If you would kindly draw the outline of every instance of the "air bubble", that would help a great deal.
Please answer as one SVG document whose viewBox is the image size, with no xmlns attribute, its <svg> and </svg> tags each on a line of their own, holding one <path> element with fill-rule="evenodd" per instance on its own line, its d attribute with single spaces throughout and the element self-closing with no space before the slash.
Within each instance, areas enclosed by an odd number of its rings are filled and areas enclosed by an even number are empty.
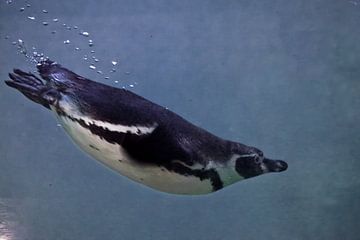
<svg viewBox="0 0 360 240">
<path fill-rule="evenodd" d="M 58 18 L 54 18 L 53 21 L 54 22 L 58 22 L 60 20 Z"/>
<path fill-rule="evenodd" d="M 132 88 L 135 86 L 132 84 L 130 84 L 129 87 Z"/>
<path fill-rule="evenodd" d="M 44 9 L 44 10 L 41 11 L 44 13 L 48 13 L 48 11 Z"/>
<path fill-rule="evenodd" d="M 96 66 L 92 65 L 90 65 L 89 68 L 95 70 L 96 68 Z"/>
<path fill-rule="evenodd" d="M 85 31 L 81 31 L 83 32 L 80 32 L 80 34 L 86 37 L 90 36 L 89 35 L 89 33 Z M 90 42 L 90 41 L 89 40 L 89 42 Z"/>
<path fill-rule="evenodd" d="M 117 61 L 113 61 L 111 62 L 113 66 L 117 65 L 118 62 Z"/>
<path fill-rule="evenodd" d="M 106 79 L 106 80 L 110 78 L 107 76 L 103 78 Z"/>
<path fill-rule="evenodd" d="M 43 25 L 46 26 L 50 23 L 43 21 L 45 22 L 42 22 Z"/>
<path fill-rule="evenodd" d="M 20 12 L 26 11 L 25 10 L 25 8 L 23 6 L 21 9 L 20 7 Z"/>
<path fill-rule="evenodd" d="M 119 81 L 117 80 L 114 81 L 115 83 L 119 83 Z"/>
<path fill-rule="evenodd" d="M 132 73 L 130 72 L 125 72 L 126 75 L 130 75 Z"/>
<path fill-rule="evenodd" d="M 95 58 L 94 60 L 95 62 L 99 62 L 99 59 Z"/>
<path fill-rule="evenodd" d="M 75 50 L 78 51 L 81 49 L 78 47 L 76 47 Z"/>
<path fill-rule="evenodd" d="M 32 6 L 30 4 L 26 4 L 26 8 L 27 6 L 28 8 Z"/>
<path fill-rule="evenodd" d="M 18 39 L 17 44 L 18 42 L 18 49 L 19 49 L 21 54 L 26 55 L 24 56 L 28 57 L 27 55 L 27 51 L 23 41 L 22 39 Z"/>
<path fill-rule="evenodd" d="M 35 20 L 35 17 L 33 16 L 28 16 L 28 19 L 33 20 Z"/>
<path fill-rule="evenodd" d="M 104 73 L 100 70 L 96 72 L 99 74 L 103 74 Z"/>
<path fill-rule="evenodd" d="M 70 44 L 70 40 L 66 40 L 65 39 L 64 44 Z"/>
<path fill-rule="evenodd" d="M 94 45 L 93 40 L 90 39 L 88 42 L 89 47 L 92 47 Z"/>
</svg>

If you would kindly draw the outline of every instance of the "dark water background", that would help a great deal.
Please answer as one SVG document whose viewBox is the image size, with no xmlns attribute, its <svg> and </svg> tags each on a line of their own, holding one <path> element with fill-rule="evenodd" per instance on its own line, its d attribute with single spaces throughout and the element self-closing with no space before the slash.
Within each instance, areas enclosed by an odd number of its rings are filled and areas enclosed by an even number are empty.
<svg viewBox="0 0 360 240">
<path fill-rule="evenodd" d="M 0 82 L 0 240 L 26 239 L 30 240 L 75 239 L 212 239 L 359 239 L 360 233 L 360 112 L 360 2 L 356 0 L 316 0 L 294 1 L 282 0 L 236 1 L 194 0 L 172 1 L 157 0 L 55 1 L 27 1 L 32 6 L 27 8 L 25 1 L 14 1 L 10 4 L 0 1 L 0 79 L 7 79 L 7 73 L 15 67 L 27 70 L 35 69 L 11 43 L 20 37 L 28 47 L 35 46 L 53 59 L 83 76 L 119 87 L 137 83 L 133 91 L 173 110 L 194 123 L 222 137 L 260 147 L 267 156 L 286 160 L 289 165 L 288 171 L 278 174 L 270 174 L 238 183 L 213 194 L 197 197 L 171 195 L 157 192 L 128 180 L 102 166 L 85 155 L 70 141 L 49 111 L 27 100 Z M 89 38 L 94 40 L 99 67 L 111 69 L 111 59 L 118 59 L 117 71 L 108 80 L 89 68 L 89 62 L 82 60 Z M 67 30 L 62 23 L 79 26 L 78 30 Z M 88 38 L 78 34 L 80 28 L 91 33 Z M 50 20 L 47 27 L 40 23 L 45 20 Z M 58 25 L 52 22 L 53 17 L 59 19 Z M 68 39 L 72 41 L 67 46 L 62 42 Z M 75 46 L 80 46 L 83 50 L 75 51 Z M 34 21 L 26 16 L 36 16 Z M 18 10 L 25 6 L 24 13 Z"/>
</svg>

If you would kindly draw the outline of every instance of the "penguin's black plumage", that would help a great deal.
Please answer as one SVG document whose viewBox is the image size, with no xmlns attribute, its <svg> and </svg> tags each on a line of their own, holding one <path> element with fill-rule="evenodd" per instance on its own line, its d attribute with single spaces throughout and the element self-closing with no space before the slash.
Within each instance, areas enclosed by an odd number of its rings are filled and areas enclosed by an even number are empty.
<svg viewBox="0 0 360 240">
<path fill-rule="evenodd" d="M 242 179 L 260 175 L 267 172 L 279 172 L 287 169 L 287 164 L 283 161 L 266 159 L 260 150 L 238 143 L 222 139 L 192 124 L 173 112 L 127 90 L 111 87 L 82 77 L 54 62 L 47 60 L 41 62 L 37 65 L 41 79 L 32 74 L 16 69 L 9 75 L 12 80 L 5 81 L 7 85 L 18 90 L 31 100 L 55 112 L 59 120 L 73 140 L 86 152 L 109 167 L 130 178 L 156 189 L 167 192 L 181 194 L 202 194 L 215 191 Z"/>
</svg>

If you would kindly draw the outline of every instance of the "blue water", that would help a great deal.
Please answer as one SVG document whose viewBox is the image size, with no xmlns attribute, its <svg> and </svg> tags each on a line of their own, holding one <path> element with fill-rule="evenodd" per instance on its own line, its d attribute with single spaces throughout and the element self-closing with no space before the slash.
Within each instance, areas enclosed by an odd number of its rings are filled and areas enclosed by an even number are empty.
<svg viewBox="0 0 360 240">
<path fill-rule="evenodd" d="M 193 197 L 171 195 L 155 191 L 131 181 L 102 166 L 81 152 L 69 139 L 49 111 L 29 101 L 12 89 L 0 84 L 0 240 L 107 239 L 202 239 L 206 240 L 235 239 L 359 239 L 360 199 L 360 67 L 360 0 L 317 0 L 291 1 L 281 0 L 237 1 L 193 0 L 173 1 L 155 0 L 55 1 L 26 1 L 32 6 L 26 7 L 26 2 L 14 0 L 11 4 L 0 1 L 0 80 L 8 79 L 7 74 L 14 68 L 34 71 L 34 64 L 28 61 L 10 42 L 22 39 L 31 53 L 33 45 L 41 52 L 81 75 L 114 86 L 131 88 L 135 92 L 178 113 L 185 118 L 219 136 L 260 148 L 270 157 L 286 160 L 290 166 L 286 172 L 265 175 L 240 182 L 210 195 Z M 83 55 L 92 48 L 96 50 L 97 68 L 105 71 L 101 75 L 89 68 L 90 61 L 83 60 Z M 111 62 L 117 59 L 116 72 L 110 74 Z M 62 24 L 77 25 L 78 29 L 67 30 Z M 88 31 L 91 36 L 87 37 L 78 34 L 80 30 Z M 87 42 L 91 38 L 95 45 L 90 49 Z M 40 23 L 46 20 L 50 22 L 47 27 Z M 59 23 L 52 22 L 52 18 L 59 18 Z"/>
</svg>

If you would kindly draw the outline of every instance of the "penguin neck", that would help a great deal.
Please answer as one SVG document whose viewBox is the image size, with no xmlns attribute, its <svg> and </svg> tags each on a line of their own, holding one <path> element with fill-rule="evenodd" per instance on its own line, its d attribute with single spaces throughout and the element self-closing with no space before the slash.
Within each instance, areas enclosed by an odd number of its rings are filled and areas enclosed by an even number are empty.
<svg viewBox="0 0 360 240">
<path fill-rule="evenodd" d="M 228 185 L 230 185 L 244 179 L 243 177 L 239 175 L 235 168 L 236 162 L 240 155 L 238 154 L 231 154 L 230 158 L 226 161 L 224 163 L 218 164 L 217 163 L 216 169 L 224 185 L 224 187 Z"/>
</svg>

